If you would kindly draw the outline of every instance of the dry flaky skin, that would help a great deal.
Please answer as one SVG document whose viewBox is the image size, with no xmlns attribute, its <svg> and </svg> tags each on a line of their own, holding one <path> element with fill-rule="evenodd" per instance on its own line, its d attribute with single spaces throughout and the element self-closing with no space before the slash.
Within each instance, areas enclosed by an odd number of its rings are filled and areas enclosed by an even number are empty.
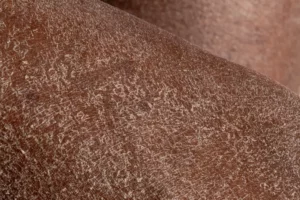
<svg viewBox="0 0 300 200">
<path fill-rule="evenodd" d="M 300 198 L 300 151 L 300 99 L 286 89 L 250 70 L 210 55 L 163 31 L 96 0 L 60 0 L 48 1 L 2 0 L 0 4 L 0 37 L 0 164 L 1 168 L 0 195 L 1 199 L 135 199 L 283 199 L 296 200 Z"/>
<path fill-rule="evenodd" d="M 186 39 L 213 53 L 214 54 L 248 67 L 250 67 L 278 81 L 298 93 L 300 93 L 300 44 L 299 40 L 300 36 L 300 0 L 278 0 L 274 1 L 264 0 L 176 0 L 104 0 L 109 3 L 123 9 L 160 27 Z"/>
</svg>

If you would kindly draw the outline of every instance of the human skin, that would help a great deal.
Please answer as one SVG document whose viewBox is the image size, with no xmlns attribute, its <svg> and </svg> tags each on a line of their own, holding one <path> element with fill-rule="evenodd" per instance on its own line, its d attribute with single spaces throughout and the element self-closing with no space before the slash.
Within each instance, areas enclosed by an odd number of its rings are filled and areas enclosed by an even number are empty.
<svg viewBox="0 0 300 200">
<path fill-rule="evenodd" d="M 299 40 L 300 34 L 300 1 L 296 0 L 279 0 L 275 1 L 263 0 L 197 0 L 104 0 L 104 1 L 124 10 L 183 38 L 216 55 L 237 63 L 251 68 L 279 82 L 294 91 L 300 94 L 300 44 Z"/>
<path fill-rule="evenodd" d="M 299 174 L 300 156 L 300 98 L 290 91 L 254 71 L 209 54 L 183 40 L 97 0 L 12 1 L 5 0 L 0 3 L 0 51 L 0 186 L 0 198 L 5 199 L 106 199 L 110 200 L 131 199 L 283 199 L 296 200 L 300 198 L 300 179 Z"/>
</svg>

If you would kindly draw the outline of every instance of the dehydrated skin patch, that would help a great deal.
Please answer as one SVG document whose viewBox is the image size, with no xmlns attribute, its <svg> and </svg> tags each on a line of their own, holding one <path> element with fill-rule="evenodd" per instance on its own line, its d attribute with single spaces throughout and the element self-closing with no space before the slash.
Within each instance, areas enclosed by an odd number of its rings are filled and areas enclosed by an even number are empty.
<svg viewBox="0 0 300 200">
<path fill-rule="evenodd" d="M 33 2 L 4 0 L 0 4 L 0 18 L 5 25 L 1 25 L 0 50 L 0 133 L 0 163 L 1 169 L 0 196 L 4 199 L 295 199 L 299 199 L 299 141 L 300 101 L 298 97 L 275 83 L 252 71 L 208 54 L 167 33 L 97 0 L 87 0 L 37 1 Z"/>
</svg>

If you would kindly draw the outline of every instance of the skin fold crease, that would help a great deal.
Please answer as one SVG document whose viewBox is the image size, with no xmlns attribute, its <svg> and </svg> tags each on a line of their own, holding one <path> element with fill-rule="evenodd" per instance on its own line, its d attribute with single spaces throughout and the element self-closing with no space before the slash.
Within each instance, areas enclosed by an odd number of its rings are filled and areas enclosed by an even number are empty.
<svg viewBox="0 0 300 200">
<path fill-rule="evenodd" d="M 216 0 L 111 0 L 104 0 L 106 2 L 160 27 L 181 37 L 216 55 L 241 65 L 249 67 L 279 82 L 298 94 L 300 93 L 300 43 L 298 38 L 300 37 L 300 2 L 297 0 L 279 0 L 275 1 L 263 0 L 226 0 L 222 1 Z"/>
</svg>

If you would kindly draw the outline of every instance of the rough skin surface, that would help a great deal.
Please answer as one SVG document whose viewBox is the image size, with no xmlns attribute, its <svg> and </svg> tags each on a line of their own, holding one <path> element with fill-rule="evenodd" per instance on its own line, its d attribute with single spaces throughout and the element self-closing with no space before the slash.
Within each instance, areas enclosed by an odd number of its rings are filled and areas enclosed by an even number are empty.
<svg viewBox="0 0 300 200">
<path fill-rule="evenodd" d="M 34 1 L 18 0 L 0 0 L 0 199 L 6 200 L 99 199 L 113 200 L 132 199 L 179 199 L 204 199 L 223 200 L 242 199 L 299 200 L 300 194 L 300 99 L 288 90 L 254 71 L 208 54 L 172 35 L 97 0 L 38 0 Z"/>
</svg>

